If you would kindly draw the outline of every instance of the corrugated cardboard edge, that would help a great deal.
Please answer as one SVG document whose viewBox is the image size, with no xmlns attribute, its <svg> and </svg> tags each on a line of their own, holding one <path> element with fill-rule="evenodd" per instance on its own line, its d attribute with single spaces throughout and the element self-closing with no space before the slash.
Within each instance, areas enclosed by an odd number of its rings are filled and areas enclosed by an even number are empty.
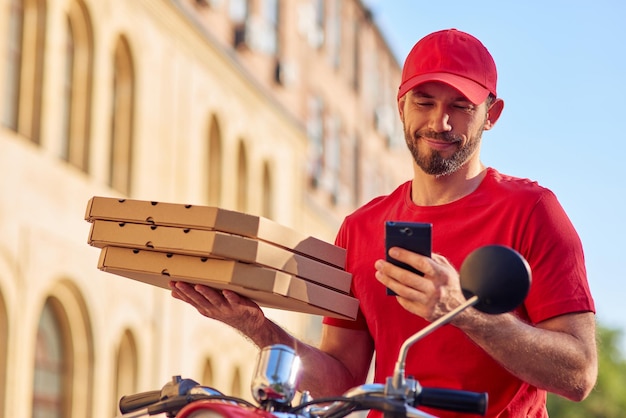
<svg viewBox="0 0 626 418">
<path fill-rule="evenodd" d="M 100 248 L 107 246 L 113 246 L 160 251 L 168 253 L 235 260 L 264 266 L 285 272 L 347 294 L 350 290 L 351 274 L 341 269 L 298 254 L 267 242 L 217 231 L 120 222 L 95 219 L 91 225 L 88 241 L 90 245 Z"/>
<path fill-rule="evenodd" d="M 314 258 L 345 270 L 345 249 L 339 247 L 314 237 L 308 236 L 266 218 L 214 207 L 129 199 L 120 199 L 108 197 L 94 196 L 88 202 L 86 210 L 85 219 L 90 222 L 95 219 L 99 219 L 181 227 L 191 227 L 199 229 L 212 229 L 233 234 L 260 239 L 286 248 L 305 256 Z"/>
<path fill-rule="evenodd" d="M 358 300 L 352 297 L 278 271 L 230 260 L 222 260 L 184 255 L 173 255 L 155 251 L 139 250 L 109 246 L 102 248 L 98 268 L 104 271 L 167 289 L 171 280 L 202 284 L 218 289 L 229 289 L 253 300 L 261 306 L 299 312 L 355 320 L 358 309 Z"/>
</svg>

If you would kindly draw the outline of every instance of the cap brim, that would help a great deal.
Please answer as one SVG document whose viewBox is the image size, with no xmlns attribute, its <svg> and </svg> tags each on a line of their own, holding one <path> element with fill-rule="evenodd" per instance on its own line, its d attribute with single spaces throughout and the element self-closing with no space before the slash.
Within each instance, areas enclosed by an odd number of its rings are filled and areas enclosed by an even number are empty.
<svg viewBox="0 0 626 418">
<path fill-rule="evenodd" d="M 471 102 L 474 104 L 481 104 L 486 100 L 490 92 L 487 88 L 475 82 L 464 77 L 449 73 L 429 73 L 416 76 L 404 82 L 400 87 L 397 98 L 399 99 L 409 91 L 421 84 L 428 82 L 442 82 L 456 89 Z"/>
</svg>

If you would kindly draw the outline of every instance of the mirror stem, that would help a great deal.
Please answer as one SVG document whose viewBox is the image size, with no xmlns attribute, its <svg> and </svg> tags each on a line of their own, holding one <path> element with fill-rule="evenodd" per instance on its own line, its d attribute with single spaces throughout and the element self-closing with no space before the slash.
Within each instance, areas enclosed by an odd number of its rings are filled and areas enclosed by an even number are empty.
<svg viewBox="0 0 626 418">
<path fill-rule="evenodd" d="M 448 323 L 458 314 L 468 308 L 476 304 L 479 300 L 478 296 L 474 295 L 464 303 L 431 323 L 406 340 L 401 347 L 400 354 L 395 367 L 393 380 L 392 384 L 395 389 L 399 389 L 404 385 L 406 356 L 410 347 L 415 343 L 436 329 Z"/>
</svg>

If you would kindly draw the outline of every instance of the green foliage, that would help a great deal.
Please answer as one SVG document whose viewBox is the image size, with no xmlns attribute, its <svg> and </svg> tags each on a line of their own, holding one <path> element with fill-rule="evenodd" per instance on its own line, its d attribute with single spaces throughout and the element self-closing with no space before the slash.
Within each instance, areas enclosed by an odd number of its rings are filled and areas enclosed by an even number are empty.
<svg viewBox="0 0 626 418">
<path fill-rule="evenodd" d="M 599 371 L 596 386 L 589 396 L 580 403 L 572 402 L 553 394 L 548 394 L 548 410 L 551 418 L 586 418 L 590 417 L 599 418 L 621 418 L 626 417 L 626 361 L 618 346 L 621 335 L 621 331 L 599 326 L 597 334 L 598 338 Z"/>
</svg>

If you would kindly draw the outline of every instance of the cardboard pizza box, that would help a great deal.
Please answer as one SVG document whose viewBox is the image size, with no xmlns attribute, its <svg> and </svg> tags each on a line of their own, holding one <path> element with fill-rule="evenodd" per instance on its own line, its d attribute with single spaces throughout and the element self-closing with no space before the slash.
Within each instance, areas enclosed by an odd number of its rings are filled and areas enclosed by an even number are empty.
<svg viewBox="0 0 626 418">
<path fill-rule="evenodd" d="M 100 220 L 96 219 L 92 223 L 88 240 L 89 245 L 101 248 L 108 245 L 141 249 L 150 249 L 164 252 L 227 259 L 257 264 L 289 273 L 344 293 L 350 293 L 351 274 L 338 268 L 287 250 L 263 241 L 211 230 L 205 230 Z"/>
<path fill-rule="evenodd" d="M 94 196 L 90 199 L 86 210 L 85 219 L 91 222 L 97 219 L 177 227 L 213 230 L 259 239 L 285 248 L 305 256 L 314 258 L 342 269 L 345 269 L 345 250 L 322 240 L 301 233 L 266 218 L 209 206 L 191 205 Z"/>
<path fill-rule="evenodd" d="M 261 306 L 354 320 L 358 310 L 358 300 L 352 297 L 315 284 L 280 271 L 237 261 L 167 253 L 149 250 L 141 250 L 109 246 L 101 250 L 98 268 L 104 271 L 164 288 L 169 289 L 168 283 L 172 280 L 207 285 L 216 289 L 229 289 L 253 300 Z"/>
</svg>

